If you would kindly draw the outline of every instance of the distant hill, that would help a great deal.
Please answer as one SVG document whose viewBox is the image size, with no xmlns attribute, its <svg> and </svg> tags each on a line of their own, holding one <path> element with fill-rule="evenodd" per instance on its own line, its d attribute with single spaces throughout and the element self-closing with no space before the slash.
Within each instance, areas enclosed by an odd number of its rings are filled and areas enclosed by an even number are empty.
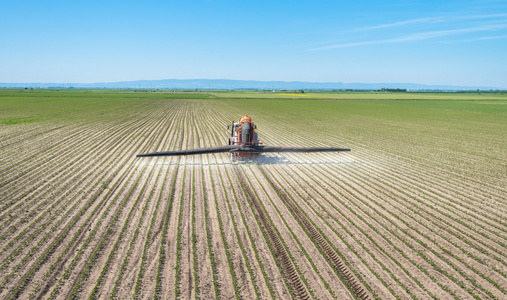
<svg viewBox="0 0 507 300">
<path fill-rule="evenodd" d="M 0 88 L 98 88 L 121 89 L 197 89 L 201 90 L 206 89 L 259 89 L 263 90 L 270 89 L 284 89 L 293 90 L 297 89 L 314 90 L 343 90 L 347 89 L 362 90 L 377 90 L 383 88 L 394 88 L 407 89 L 412 91 L 417 90 L 439 90 L 444 91 L 467 90 L 475 90 L 506 89 L 497 87 L 473 86 L 428 85 L 413 83 L 353 83 L 331 82 L 272 81 L 229 80 L 225 79 L 166 79 L 164 80 L 146 80 L 115 82 L 91 83 L 0 83 Z"/>
</svg>

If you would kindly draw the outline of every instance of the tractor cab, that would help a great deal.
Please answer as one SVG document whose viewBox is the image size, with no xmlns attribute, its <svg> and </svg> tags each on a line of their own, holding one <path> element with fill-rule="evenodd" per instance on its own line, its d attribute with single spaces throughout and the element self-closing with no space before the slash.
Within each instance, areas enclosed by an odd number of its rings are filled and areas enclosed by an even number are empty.
<svg viewBox="0 0 507 300">
<path fill-rule="evenodd" d="M 237 145 L 245 147 L 259 146 L 260 142 L 258 136 L 256 132 L 256 125 L 252 122 L 251 118 L 247 116 L 243 116 L 238 122 L 232 121 L 232 125 L 228 125 L 226 129 L 231 129 L 231 135 L 229 138 L 229 145 Z M 237 152 L 233 153 L 234 157 L 255 157 L 259 155 L 259 153 L 243 152 Z"/>
</svg>

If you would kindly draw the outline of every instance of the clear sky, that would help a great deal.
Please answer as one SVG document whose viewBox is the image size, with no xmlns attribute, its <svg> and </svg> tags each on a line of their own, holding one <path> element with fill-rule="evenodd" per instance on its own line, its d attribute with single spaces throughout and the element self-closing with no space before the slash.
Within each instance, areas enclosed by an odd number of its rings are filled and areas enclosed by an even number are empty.
<svg viewBox="0 0 507 300">
<path fill-rule="evenodd" d="M 256 0 L 190 0 L 170 1 L 48 0 L 42 1 L 0 0 L 0 82 L 41 82 L 78 83 L 166 79 L 226 79 L 330 82 L 401 83 L 442 84 L 446 85 L 507 87 L 507 1 L 493 0 L 470 1 L 466 0 L 405 0 L 378 1 L 312 0 L 272 1 Z"/>
</svg>

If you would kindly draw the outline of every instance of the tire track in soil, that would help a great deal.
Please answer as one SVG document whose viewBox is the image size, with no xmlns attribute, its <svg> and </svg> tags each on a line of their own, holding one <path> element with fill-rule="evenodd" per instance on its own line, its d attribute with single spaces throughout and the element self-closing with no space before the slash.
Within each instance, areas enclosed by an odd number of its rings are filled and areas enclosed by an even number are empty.
<svg viewBox="0 0 507 300">
<path fill-rule="evenodd" d="M 275 290 L 269 285 L 267 278 L 280 278 L 280 269 L 276 266 L 275 257 L 272 256 L 267 243 L 263 246 L 266 256 L 269 256 L 270 262 L 263 265 L 259 256 L 263 256 L 263 254 L 259 254 L 261 243 L 257 243 L 254 250 L 253 241 L 258 238 L 263 239 L 261 229 L 256 226 L 258 232 L 256 237 L 252 236 L 253 232 L 248 228 L 247 224 L 259 224 L 252 218 L 255 218 L 251 209 L 245 208 L 250 213 L 250 217 L 242 214 L 239 202 L 250 207 L 245 202 L 245 198 L 244 193 L 235 194 L 235 191 L 243 191 L 238 180 L 230 181 L 226 165 L 231 165 L 230 161 L 229 154 L 219 153 L 221 154 L 213 154 L 213 158 L 207 162 L 209 166 L 215 165 L 216 169 L 211 167 L 211 178 L 217 178 L 219 181 L 218 185 L 222 187 L 221 189 L 212 184 L 217 190 L 217 199 L 224 199 L 216 204 L 223 207 L 218 210 L 228 212 L 220 216 L 223 216 L 224 224 L 230 224 L 230 226 L 223 226 L 225 231 L 231 230 L 230 234 L 226 233 L 226 239 L 234 238 L 230 235 L 236 234 L 236 239 L 225 243 L 230 251 L 233 268 L 233 273 L 236 274 L 237 285 L 240 299 L 251 299 L 255 298 L 259 299 L 280 298 L 287 294 L 288 290 L 284 283 L 285 291 Z M 206 146 L 217 146 L 223 144 L 223 132 L 217 129 L 222 127 L 224 120 L 219 118 L 220 112 L 208 106 L 209 110 L 198 119 L 207 121 L 202 128 L 214 129 L 207 135 L 209 144 Z M 271 272 L 269 275 L 263 272 L 269 271 L 273 266 L 277 269 L 276 274 Z M 250 282 L 247 278 L 250 272 Z M 262 269 L 267 267 L 266 271 Z M 234 252 L 242 251 L 238 253 Z"/>
<path fill-rule="evenodd" d="M 442 195 L 438 194 L 436 196 L 438 197 Z M 400 180 L 404 180 L 402 179 L 397 179 Z M 437 193 L 439 193 L 438 190 Z"/>
<path fill-rule="evenodd" d="M 238 165 L 234 165 L 237 174 L 242 186 L 243 186 L 247 200 L 251 203 L 254 208 L 263 229 L 266 233 L 270 244 L 283 272 L 289 285 L 290 285 L 295 299 L 310 299 L 310 296 L 294 267 L 284 247 L 270 222 L 267 217 L 265 212 L 251 188 L 246 179 L 243 170 Z"/>
<path fill-rule="evenodd" d="M 424 227 L 420 227 L 415 231 L 420 237 L 420 238 L 426 242 L 428 246 L 424 246 L 423 249 L 431 249 L 430 257 L 434 254 L 439 253 L 438 258 L 444 262 L 443 265 L 444 267 L 447 263 L 450 268 L 447 272 L 451 272 L 452 276 L 459 278 L 457 280 L 465 281 L 468 276 L 470 276 L 473 278 L 473 282 L 477 281 L 478 285 L 490 290 L 495 288 L 491 287 L 488 282 L 482 282 L 483 278 L 476 278 L 468 272 L 478 272 L 474 269 L 480 269 L 484 266 L 475 264 L 473 262 L 465 260 L 466 261 L 459 260 L 452 256 L 448 257 L 442 253 L 440 253 L 439 247 L 443 246 L 449 249 L 454 249 L 454 246 L 450 247 L 447 242 L 442 240 L 438 241 L 439 236 L 443 233 L 434 233 L 437 240 L 435 240 L 435 237 L 431 238 L 429 237 L 433 234 L 430 232 L 426 233 Z M 410 222 L 406 223 L 410 227 L 417 228 L 416 226 L 421 223 L 412 224 L 408 218 L 403 222 Z M 441 245 L 434 248 L 430 248 L 429 245 Z M 487 274 L 491 271 L 486 269 L 482 271 Z M 373 194 L 370 194 L 367 192 L 368 197 L 374 197 Z M 467 264 L 473 264 L 474 266 L 472 268 Z M 454 270 L 458 272 L 458 274 L 454 274 Z M 467 276 L 461 277 L 465 274 L 467 274 Z M 480 270 L 477 274 L 481 274 Z M 484 276 L 489 278 L 489 275 Z M 457 249 L 452 251 L 458 251 Z M 484 280 L 488 280 L 485 277 Z"/>
<path fill-rule="evenodd" d="M 355 203 L 362 203 L 359 197 L 354 196 L 353 192 L 345 190 L 338 191 L 333 189 L 335 184 L 327 183 L 325 179 L 318 177 L 315 173 L 309 172 L 305 179 L 310 184 L 315 185 L 315 189 L 312 185 L 311 188 L 325 199 L 332 199 L 328 201 L 331 214 L 336 213 L 341 214 L 344 222 L 342 226 L 347 227 L 351 226 L 351 232 L 346 234 L 358 239 L 361 247 L 365 246 L 363 243 L 368 241 L 367 237 L 361 232 L 360 228 L 368 228 L 364 223 L 373 220 L 377 222 L 382 219 L 376 219 L 369 216 L 363 212 L 369 210 L 358 207 Z M 453 281 L 447 281 L 447 277 L 439 279 L 440 273 L 436 274 L 433 273 L 434 269 L 425 260 L 419 261 L 417 256 L 409 260 L 418 268 L 419 264 L 426 269 L 430 277 L 434 277 L 445 285 L 457 286 Z M 412 253 L 409 243 L 406 249 L 405 237 L 397 241 L 395 234 L 394 237 L 388 238 L 388 240 L 394 242 L 403 252 L 408 254 Z M 388 281 L 391 277 L 387 274 L 380 267 L 376 270 L 385 278 L 384 281 Z M 370 255 L 369 261 L 382 256 L 382 252 L 377 255 Z M 381 226 L 378 228 L 386 228 L 388 237 L 392 234 L 389 230 L 390 226 Z M 377 246 L 366 246 L 367 249 L 375 250 Z M 467 298 L 467 294 L 457 295 L 461 298 Z M 350 203 L 343 202 L 339 199 L 349 199 Z M 293 170 L 299 174 L 306 174 L 301 171 Z M 382 259 L 380 261 L 385 263 L 390 261 Z M 404 230 L 404 227 L 395 226 L 401 230 Z M 373 262 L 372 266 L 378 265 L 378 262 Z M 438 295 L 442 295 L 443 290 L 440 290 Z M 374 239 L 378 242 L 382 241 L 379 239 Z M 402 273 L 395 273 L 397 276 Z M 392 287 L 397 289 L 397 285 Z M 404 266 L 408 266 L 405 262 Z M 339 202 L 334 202 L 334 199 Z M 397 242 L 403 242 L 402 244 Z"/>
<path fill-rule="evenodd" d="M 311 210 L 302 209 L 308 213 L 308 217 L 315 223 L 319 222 L 323 226 L 328 226 L 333 229 L 341 226 L 339 225 L 331 225 L 341 213 L 345 213 L 344 219 L 348 219 L 348 216 L 355 219 L 355 215 L 348 213 L 347 206 L 339 208 L 330 204 L 327 199 L 331 199 L 333 196 L 328 195 L 324 189 L 320 188 L 314 188 L 309 181 L 308 177 L 303 178 L 300 170 L 291 168 L 287 170 L 281 167 L 278 168 L 285 173 L 280 172 L 276 175 L 284 178 L 290 174 L 297 174 L 298 177 L 292 178 L 300 190 L 304 191 L 309 198 L 306 204 Z M 410 264 L 413 260 L 408 259 L 406 254 L 411 252 L 410 248 L 395 239 L 385 227 L 380 226 L 370 234 L 376 233 L 383 238 L 376 238 L 375 241 L 387 252 L 391 252 L 394 262 L 399 261 L 405 272 L 410 272 L 413 278 L 420 278 L 423 286 L 430 286 L 422 289 L 426 290 L 430 289 L 438 295 L 443 295 L 444 291 L 428 278 L 425 281 L 426 275 L 414 265 Z M 427 294 L 427 292 L 422 292 L 412 285 L 417 283 L 412 281 L 408 281 L 411 288 L 411 292 L 417 297 Z M 345 220 L 345 226 L 349 226 L 353 227 L 361 222 L 361 217 L 352 224 Z M 359 230 L 350 228 L 355 236 L 362 236 Z M 383 257 L 383 250 L 378 255 Z M 403 276 L 402 272 L 394 274 L 399 275 Z M 320 227 L 323 232 L 326 227 Z M 339 213 L 334 209 L 340 209 Z M 399 251 L 394 251 L 393 247 L 397 249 Z M 370 277 L 375 276 L 371 273 Z M 314 182 L 313 185 L 318 185 Z M 362 238 L 361 241 L 366 241 Z"/>
<path fill-rule="evenodd" d="M 311 176 L 315 177 L 316 182 L 324 182 L 328 180 L 328 178 L 333 178 L 330 173 L 326 174 L 322 171 L 323 176 L 327 178 L 326 179 L 322 178 L 318 178 L 320 177 L 315 174 L 317 173 L 311 173 L 310 171 Z M 345 193 L 342 196 L 346 199 L 350 199 L 359 198 L 346 189 L 344 189 L 341 191 Z M 341 194 L 338 190 L 334 189 L 333 185 L 334 187 L 338 183 L 331 181 L 328 183 L 328 187 L 336 193 Z M 355 187 L 352 189 L 352 193 L 354 191 L 362 191 L 362 188 L 360 183 L 354 183 Z M 432 272 L 433 268 L 434 267 L 428 266 L 424 261 L 420 263 L 429 271 Z M 368 208 L 359 208 L 357 211 L 359 212 L 364 211 L 368 211 Z M 379 219 L 378 219 L 367 216 L 364 218 L 376 220 L 377 222 L 383 218 Z M 457 286 L 453 281 L 447 283 L 447 284 L 451 284 L 451 286 Z M 449 265 L 453 267 L 446 271 L 454 272 L 453 271 L 454 265 Z M 421 247 L 421 251 L 425 251 L 426 247 L 427 246 Z M 463 295 L 459 295 L 459 297 L 463 297 L 467 297 L 466 293 L 464 296 Z M 367 194 L 371 197 L 375 198 L 373 194 Z M 351 201 L 352 204 L 357 206 L 355 203 L 356 201 Z M 445 282 L 442 280 L 448 280 L 446 279 L 440 279 L 439 282 Z M 418 239 L 414 240 L 416 243 L 416 247 L 420 247 L 421 246 L 417 246 L 417 240 Z M 397 225 L 398 228 L 404 228 L 402 227 L 398 227 L 401 225 Z M 387 212 L 391 211 L 388 208 Z M 454 291 L 459 293 L 459 290 Z M 324 168 L 321 166 L 319 166 L 319 168 Z M 350 175 L 351 173 L 346 173 Z M 335 177 L 335 181 L 336 179 L 338 177 Z M 358 203 L 362 203 L 358 201 L 357 201 Z M 368 198 L 368 199 L 372 199 L 373 198 Z M 435 275 L 433 274 L 433 276 L 437 276 Z M 383 226 L 386 228 L 388 227 Z M 465 289 L 462 290 L 465 291 Z"/>
<path fill-rule="evenodd" d="M 239 232 L 239 238 L 242 242 L 246 253 L 245 258 L 250 258 L 253 274 L 252 278 L 257 284 L 261 292 L 259 298 L 262 299 L 273 299 L 282 298 L 289 293 L 289 289 L 284 281 L 281 279 L 282 275 L 280 268 L 276 265 L 276 257 L 273 256 L 267 240 L 264 236 L 259 222 L 256 218 L 252 207 L 246 199 L 246 195 L 237 176 L 234 171 L 233 166 L 229 163 L 228 165 L 224 164 L 219 168 L 228 191 L 232 193 L 230 200 L 231 206 L 232 216 L 237 216 L 238 220 L 237 225 L 241 224 Z M 222 153 L 220 158 L 223 162 L 231 160 L 229 157 Z"/>
<path fill-rule="evenodd" d="M 270 174 L 265 170 L 263 166 L 258 165 L 258 168 L 274 189 L 296 218 L 304 227 L 310 235 L 312 240 L 314 240 L 328 261 L 332 263 L 332 267 L 339 272 L 340 276 L 345 280 L 347 285 L 356 297 L 363 300 L 372 299 L 365 288 L 362 285 L 355 277 L 341 260 L 333 249 L 322 236 L 320 232 L 309 222 L 305 215 L 293 201 L 277 183 L 272 179 Z"/>
</svg>

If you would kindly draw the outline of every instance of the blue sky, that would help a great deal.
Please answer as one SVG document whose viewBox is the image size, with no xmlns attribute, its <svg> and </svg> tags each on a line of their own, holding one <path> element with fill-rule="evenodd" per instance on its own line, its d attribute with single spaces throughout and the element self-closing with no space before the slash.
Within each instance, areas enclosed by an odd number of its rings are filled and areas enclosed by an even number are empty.
<svg viewBox="0 0 507 300">
<path fill-rule="evenodd" d="M 507 88 L 507 1 L 488 0 L 476 1 L 395 1 L 336 1 L 324 0 L 302 1 L 266 1 L 260 0 L 222 1 L 218 0 L 182 1 L 132 1 L 84 0 L 62 1 L 14 1 L 1 0 L 0 5 L 0 82 L 103 82 L 147 79 L 223 79 L 305 81 L 321 82 L 410 83 L 500 87 Z"/>
</svg>

